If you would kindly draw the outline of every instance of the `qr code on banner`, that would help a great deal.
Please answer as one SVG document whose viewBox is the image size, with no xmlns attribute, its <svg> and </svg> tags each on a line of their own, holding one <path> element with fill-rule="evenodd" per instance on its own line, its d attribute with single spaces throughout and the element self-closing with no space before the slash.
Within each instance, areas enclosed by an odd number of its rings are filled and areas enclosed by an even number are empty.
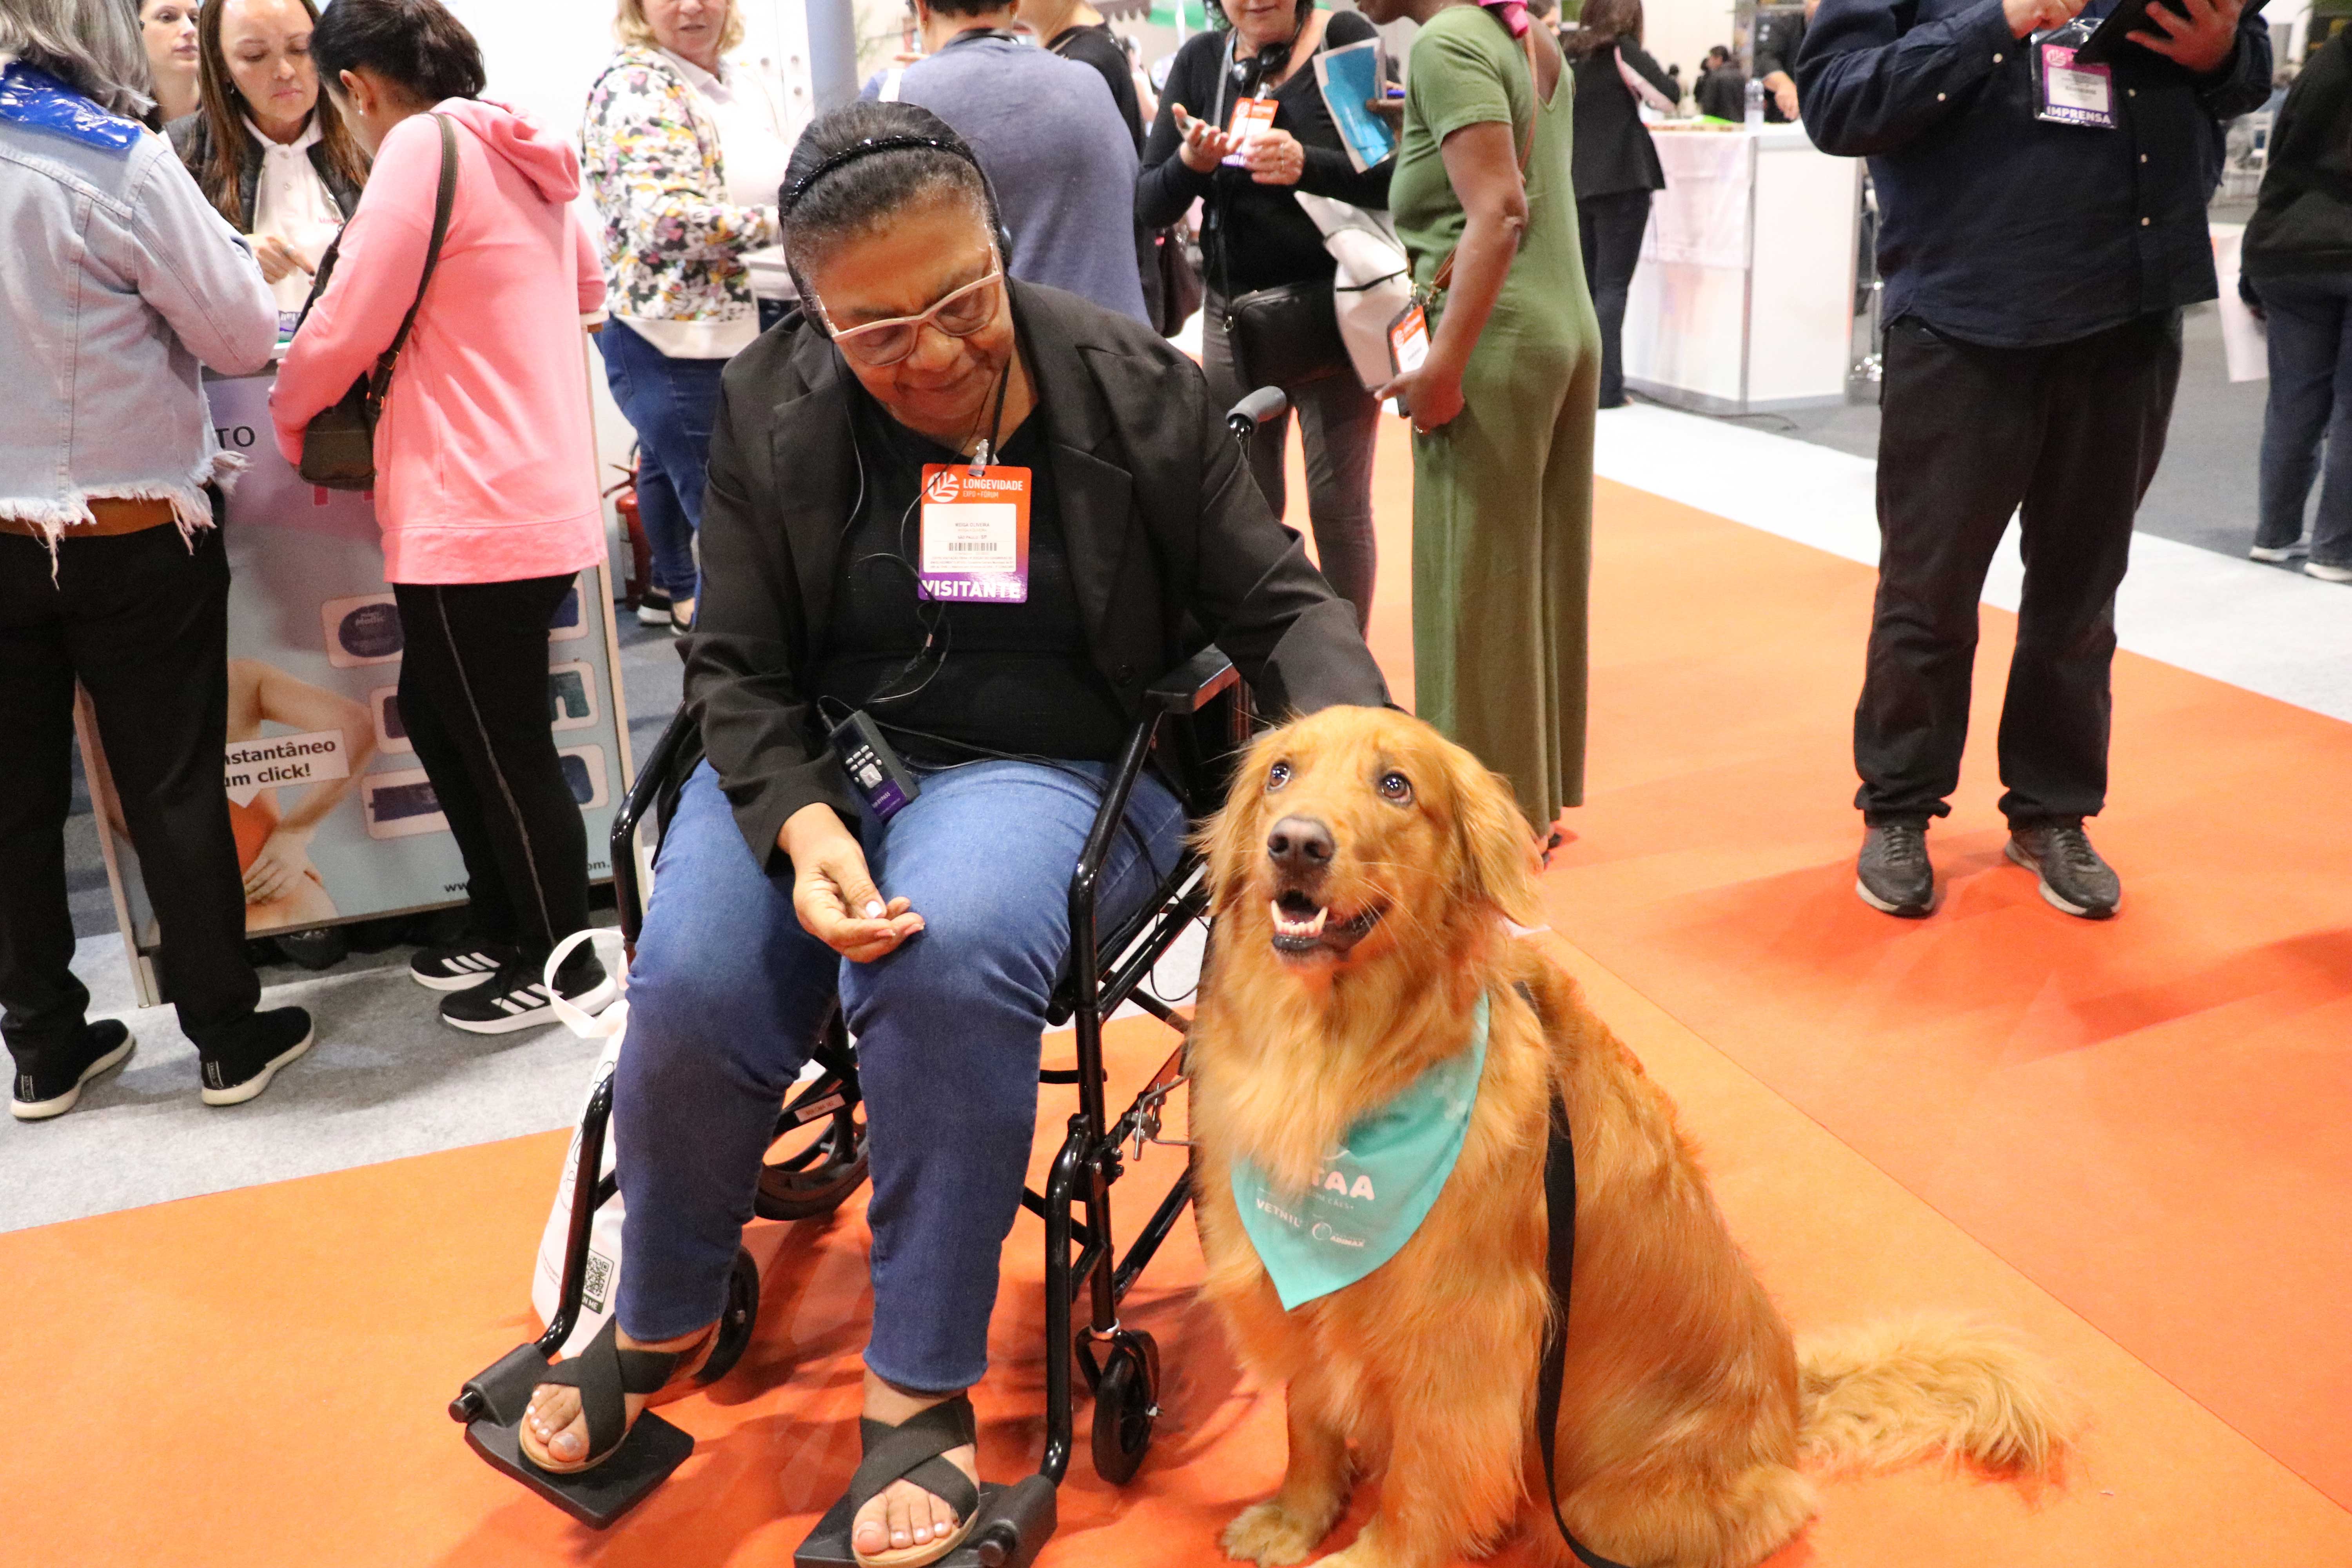
<svg viewBox="0 0 2352 1568">
<path fill-rule="evenodd" d="M 604 1312 L 613 1273 L 614 1263 L 603 1254 L 591 1250 L 588 1256 L 583 1286 L 583 1304 L 591 1313 L 601 1314 Z"/>
</svg>

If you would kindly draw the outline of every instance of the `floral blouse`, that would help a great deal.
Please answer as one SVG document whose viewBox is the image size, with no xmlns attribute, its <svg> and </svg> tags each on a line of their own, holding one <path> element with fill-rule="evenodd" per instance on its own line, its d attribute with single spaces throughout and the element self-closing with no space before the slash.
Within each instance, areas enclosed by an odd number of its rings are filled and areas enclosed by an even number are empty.
<svg viewBox="0 0 2352 1568">
<path fill-rule="evenodd" d="M 728 204 L 719 132 L 696 114 L 688 85 L 662 54 L 647 47 L 627 46 L 618 52 L 589 90 L 582 134 L 583 177 L 603 220 L 602 253 L 613 313 L 644 320 L 712 322 L 751 319 L 756 314 L 744 254 L 779 242 L 778 216 L 773 208 Z"/>
</svg>

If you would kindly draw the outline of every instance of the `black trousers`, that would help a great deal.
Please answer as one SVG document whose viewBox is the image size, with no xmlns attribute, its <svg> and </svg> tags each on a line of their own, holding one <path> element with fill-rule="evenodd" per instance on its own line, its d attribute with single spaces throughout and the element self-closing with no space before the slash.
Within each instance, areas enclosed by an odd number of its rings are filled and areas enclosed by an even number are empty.
<svg viewBox="0 0 2352 1568">
<path fill-rule="evenodd" d="M 2163 311 L 2067 344 L 1998 349 L 1952 341 L 1909 317 L 1886 330 L 1877 497 L 1883 546 L 1874 617 L 1854 732 L 1859 805 L 1872 825 L 1942 816 L 1957 783 L 1969 720 L 1979 598 L 1990 562 L 2013 513 L 2021 511 L 2024 586 L 1998 738 L 2003 813 L 2016 827 L 2095 816 L 2105 802 L 2115 597 L 2126 568 L 2135 511 L 2160 460 L 2181 363 L 2179 316 Z"/>
<path fill-rule="evenodd" d="M 563 575 L 490 584 L 394 585 L 405 643 L 398 689 L 402 720 L 464 857 L 476 934 L 519 948 L 525 962 L 536 965 L 563 938 L 589 924 L 585 831 L 579 808 L 564 778 L 551 732 L 548 675 L 548 624 L 576 578 Z"/>
<path fill-rule="evenodd" d="M 79 1043 L 89 994 L 68 967 L 75 950 L 65 870 L 63 829 L 69 807 L 75 683 L 89 691 L 105 756 L 161 931 L 161 983 L 185 1035 L 205 1053 L 254 1011 L 260 987 L 245 953 L 245 900 L 224 784 L 227 685 L 226 609 L 229 573 L 219 529 L 199 532 L 191 545 L 169 524 L 119 537 L 68 538 L 58 544 L 54 582 L 47 547 L 32 538 L 0 532 L 0 1030 L 21 1072 L 41 1072 Z"/>
<path fill-rule="evenodd" d="M 1577 207 L 1583 267 L 1599 323 L 1603 356 L 1597 404 L 1603 408 L 1623 404 L 1622 335 L 1631 283 L 1637 266 L 1652 204 L 1652 192 L 1640 190 L 1609 194 L 1578 200 Z"/>
</svg>

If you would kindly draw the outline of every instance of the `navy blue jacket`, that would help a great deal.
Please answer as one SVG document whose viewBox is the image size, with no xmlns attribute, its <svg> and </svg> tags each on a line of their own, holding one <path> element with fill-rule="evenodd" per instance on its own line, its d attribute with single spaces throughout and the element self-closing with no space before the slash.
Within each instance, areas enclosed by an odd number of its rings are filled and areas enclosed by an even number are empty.
<svg viewBox="0 0 2352 1568">
<path fill-rule="evenodd" d="M 2242 21 L 2233 58 L 2210 77 L 2198 78 L 2134 45 L 2113 61 L 2118 127 L 2104 131 L 2036 121 L 2027 45 L 2011 35 L 2000 0 L 1822 0 L 1806 35 L 1797 70 L 1802 121 L 1824 152 L 1869 158 L 1880 209 L 1879 254 L 1888 321 L 1908 314 L 1964 342 L 2018 346 L 2073 342 L 2145 313 L 2174 310 L 2217 295 L 2205 210 L 2223 161 L 2221 121 L 2259 107 L 2269 95 L 2273 53 L 2260 16 Z"/>
</svg>

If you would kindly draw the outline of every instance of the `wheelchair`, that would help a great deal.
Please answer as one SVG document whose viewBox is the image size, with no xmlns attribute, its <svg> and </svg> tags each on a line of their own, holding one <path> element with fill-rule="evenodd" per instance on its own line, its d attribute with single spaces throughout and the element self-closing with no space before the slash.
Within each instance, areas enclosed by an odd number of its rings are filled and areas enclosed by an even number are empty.
<svg viewBox="0 0 2352 1568">
<path fill-rule="evenodd" d="M 1162 1374 L 1151 1335 L 1121 1324 L 1118 1309 L 1192 1201 L 1189 1172 L 1144 1222 L 1123 1256 L 1117 1252 L 1109 1192 L 1124 1172 L 1121 1150 L 1157 1139 L 1167 1098 L 1184 1081 L 1185 1015 L 1145 987 L 1156 965 L 1194 921 L 1206 923 L 1209 896 L 1202 857 L 1190 845 L 1136 915 L 1105 931 L 1097 913 L 1100 877 L 1135 784 L 1156 757 L 1196 822 L 1221 805 L 1231 762 L 1255 728 L 1247 689 L 1226 657 L 1211 645 L 1146 689 L 1144 716 L 1130 728 L 1069 884 L 1070 952 L 1049 1004 L 1047 1026 L 1075 1026 L 1075 1067 L 1040 1069 L 1041 1082 L 1076 1085 L 1078 1102 L 1042 1193 L 1024 1188 L 1022 1204 L 1045 1225 L 1046 1440 L 1038 1472 L 1009 1486 L 982 1485 L 980 1521 L 944 1563 L 954 1568 L 1024 1568 L 1055 1528 L 1055 1494 L 1070 1464 L 1076 1426 L 1073 1365 L 1092 1394 L 1091 1461 L 1105 1481 L 1122 1485 L 1137 1473 L 1151 1440 Z M 544 1331 L 467 1382 L 447 1409 L 478 1455 L 586 1525 L 604 1529 L 641 1500 L 692 1452 L 694 1438 L 648 1409 L 606 1461 L 578 1475 L 548 1475 L 521 1457 L 515 1434 L 536 1384 L 572 1334 L 584 1297 L 595 1211 L 618 1190 L 615 1176 L 601 1173 L 614 1094 L 609 1074 L 593 1089 L 574 1140 L 567 1243 L 557 1306 Z M 814 1073 L 782 1107 L 753 1202 L 758 1216 L 789 1222 L 829 1215 L 866 1180 L 866 1148 L 855 1051 L 836 1005 L 813 1054 Z M 681 710 L 647 758 L 612 826 L 612 861 L 624 942 L 633 953 L 643 917 L 635 836 L 650 816 L 660 821 L 698 751 L 693 718 Z M 1132 1103 L 1113 1119 L 1106 1103 L 1101 1031 L 1105 1017 L 1129 1001 L 1175 1030 L 1179 1042 Z M 740 1360 L 757 1319 L 761 1277 L 749 1254 L 739 1249 L 713 1349 L 696 1381 L 712 1384 Z M 842 1568 L 854 1563 L 846 1497 L 827 1514 L 796 1554 L 797 1568 Z M 1084 1295 L 1084 1325 L 1072 1321 Z"/>
</svg>

